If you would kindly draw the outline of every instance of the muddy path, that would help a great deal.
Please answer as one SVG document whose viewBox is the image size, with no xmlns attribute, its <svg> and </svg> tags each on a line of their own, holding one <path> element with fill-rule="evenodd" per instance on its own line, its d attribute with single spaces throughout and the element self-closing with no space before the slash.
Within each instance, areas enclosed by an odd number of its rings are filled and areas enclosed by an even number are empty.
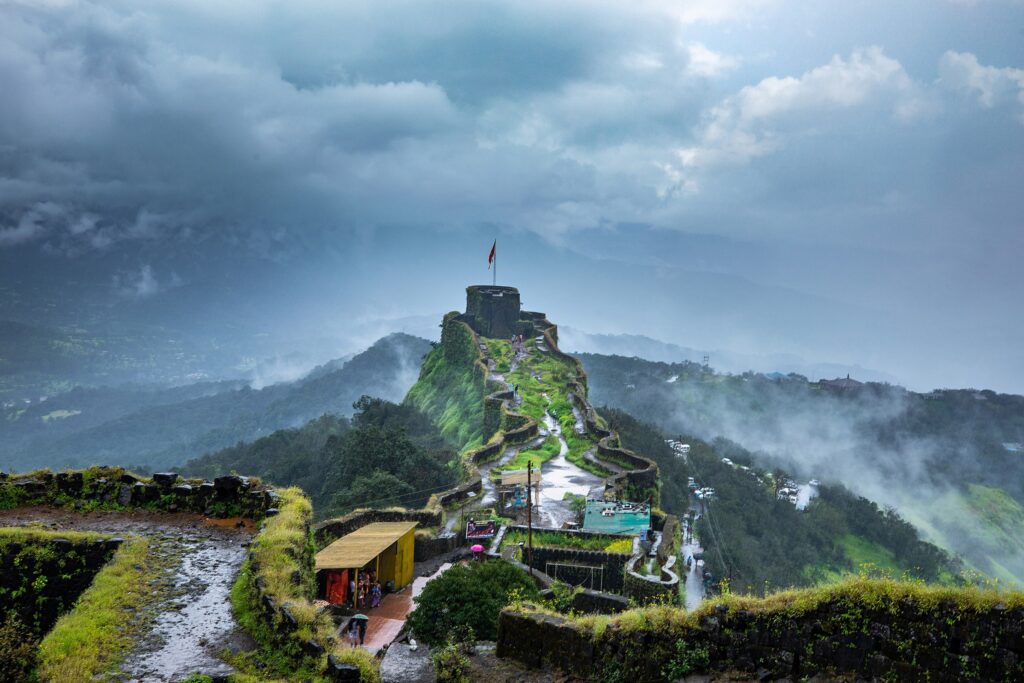
<svg viewBox="0 0 1024 683">
<path fill-rule="evenodd" d="M 141 625 L 142 635 L 136 639 L 135 646 L 112 675 L 113 680 L 128 682 L 156 681 L 167 682 L 178 681 L 192 673 L 223 677 L 235 670 L 220 658 L 223 651 L 237 652 L 255 647 L 253 641 L 239 627 L 231 612 L 229 593 L 247 552 L 245 546 L 256 531 L 253 521 L 246 521 L 244 527 L 236 527 L 237 520 L 211 520 L 195 514 L 157 514 L 140 511 L 79 514 L 51 508 L 40 507 L 0 511 L 0 526 L 37 526 L 48 529 L 90 531 L 124 537 L 134 535 L 146 537 L 161 569 L 160 575 L 151 586 L 158 596 L 154 604 L 128 617 Z"/>
</svg>

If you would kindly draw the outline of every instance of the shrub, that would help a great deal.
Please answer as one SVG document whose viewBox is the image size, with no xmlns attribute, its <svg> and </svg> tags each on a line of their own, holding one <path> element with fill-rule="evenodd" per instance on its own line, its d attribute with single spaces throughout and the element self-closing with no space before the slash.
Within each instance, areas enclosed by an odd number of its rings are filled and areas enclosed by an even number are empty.
<svg viewBox="0 0 1024 683">
<path fill-rule="evenodd" d="M 468 626 L 482 640 L 496 640 L 499 611 L 519 597 L 536 598 L 539 594 L 537 588 L 525 572 L 504 561 L 493 560 L 486 562 L 455 566 L 428 583 L 420 596 L 416 598 L 417 608 L 410 616 L 408 622 L 413 631 L 420 639 L 429 644 L 444 643 L 458 626 Z"/>
<path fill-rule="evenodd" d="M 674 655 L 663 672 L 667 680 L 676 680 L 687 676 L 691 673 L 706 670 L 710 663 L 710 656 L 707 647 L 691 644 L 685 640 L 681 639 L 676 641 Z"/>
<path fill-rule="evenodd" d="M 462 652 L 457 644 L 452 642 L 447 642 L 444 646 L 434 651 L 431 655 L 436 677 L 437 683 L 467 683 L 471 680 L 468 676 L 469 660 Z"/>
<path fill-rule="evenodd" d="M 0 671 L 4 672 L 5 679 L 17 683 L 30 680 L 30 674 L 35 665 L 37 642 L 33 634 L 12 612 L 0 628 Z"/>
</svg>

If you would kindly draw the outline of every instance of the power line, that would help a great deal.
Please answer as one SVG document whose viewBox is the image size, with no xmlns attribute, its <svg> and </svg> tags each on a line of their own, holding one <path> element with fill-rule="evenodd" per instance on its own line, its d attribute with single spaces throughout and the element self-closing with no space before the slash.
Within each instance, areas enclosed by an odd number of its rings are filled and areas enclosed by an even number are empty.
<svg viewBox="0 0 1024 683">
<path fill-rule="evenodd" d="M 425 493 L 438 492 L 453 488 L 452 484 L 446 484 L 415 491 L 407 492 L 400 495 L 385 496 L 359 501 L 351 505 L 354 507 L 364 506 L 377 502 L 393 500 L 403 500 L 409 498 L 414 498 Z"/>
</svg>

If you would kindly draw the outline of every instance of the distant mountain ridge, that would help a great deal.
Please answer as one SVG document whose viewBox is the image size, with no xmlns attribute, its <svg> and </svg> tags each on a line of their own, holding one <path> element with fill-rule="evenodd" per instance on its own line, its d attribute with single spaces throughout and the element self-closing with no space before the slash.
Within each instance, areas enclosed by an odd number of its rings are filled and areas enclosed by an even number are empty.
<svg viewBox="0 0 1024 683">
<path fill-rule="evenodd" d="M 588 353 L 637 357 L 650 361 L 673 363 L 685 362 L 702 363 L 705 355 L 709 356 L 709 365 L 720 372 L 739 373 L 750 371 L 766 373 L 774 372 L 801 374 L 812 380 L 840 377 L 850 374 L 865 381 L 885 382 L 893 384 L 901 383 L 896 377 L 884 372 L 855 365 L 823 362 L 809 362 L 795 354 L 772 353 L 768 354 L 747 354 L 724 350 L 701 350 L 666 342 L 643 335 L 591 333 L 569 327 L 559 326 L 560 344 L 573 353 Z"/>
<path fill-rule="evenodd" d="M 364 393 L 399 401 L 415 380 L 422 357 L 430 348 L 429 341 L 399 333 L 385 337 L 337 367 L 328 363 L 295 382 L 275 384 L 257 390 L 235 382 L 213 383 L 161 391 L 101 389 L 76 390 L 35 406 L 32 412 L 8 409 L 8 424 L 33 419 L 34 429 L 9 430 L 0 444 L 0 469 L 28 469 L 38 467 L 82 466 L 97 463 L 162 467 L 270 433 L 278 429 L 298 426 L 324 414 L 351 415 L 353 403 Z M 121 410 L 110 408 L 110 398 L 121 390 Z M 93 414 L 107 411 L 109 419 L 99 419 Z M 44 422 L 44 413 L 60 416 Z M 124 404 L 138 400 L 135 410 Z M 166 400 L 161 396 L 178 396 L 178 400 Z"/>
</svg>

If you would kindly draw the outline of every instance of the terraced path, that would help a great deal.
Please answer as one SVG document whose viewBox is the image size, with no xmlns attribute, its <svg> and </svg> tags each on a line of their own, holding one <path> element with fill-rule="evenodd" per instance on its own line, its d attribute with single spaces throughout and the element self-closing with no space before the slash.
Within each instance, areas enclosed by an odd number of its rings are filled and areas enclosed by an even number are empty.
<svg viewBox="0 0 1024 683">
<path fill-rule="evenodd" d="M 236 520 L 210 520 L 194 514 L 156 514 L 143 511 L 78 513 L 45 507 L 28 507 L 0 512 L 0 526 L 35 526 L 55 530 L 91 531 L 116 536 L 138 535 L 145 536 L 164 571 L 150 588 L 160 596 L 145 612 L 125 615 L 141 625 L 143 634 L 112 676 L 113 680 L 125 682 L 176 682 L 193 673 L 222 676 L 232 673 L 234 669 L 220 658 L 221 652 L 253 649 L 254 643 L 240 628 L 232 615 L 228 594 L 246 554 L 244 545 L 256 531 L 251 522 L 241 528 L 235 528 Z"/>
</svg>

